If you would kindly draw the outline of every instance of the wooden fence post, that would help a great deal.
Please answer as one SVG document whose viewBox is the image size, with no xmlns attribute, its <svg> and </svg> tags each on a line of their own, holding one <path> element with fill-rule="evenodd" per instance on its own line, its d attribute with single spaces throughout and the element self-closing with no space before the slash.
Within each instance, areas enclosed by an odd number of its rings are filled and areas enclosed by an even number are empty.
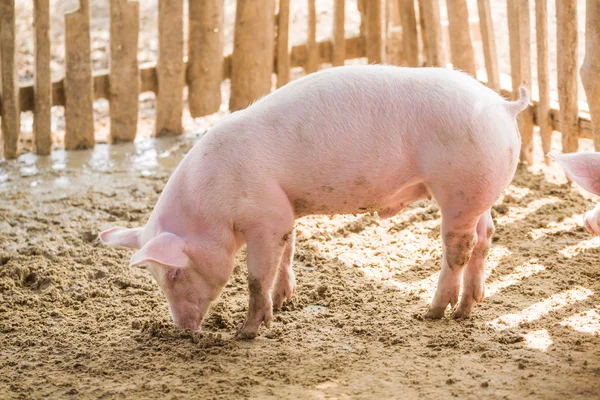
<svg viewBox="0 0 600 400">
<path fill-rule="evenodd" d="M 334 7 L 333 14 L 334 12 L 333 33 L 333 51 L 332 62 L 333 66 L 339 66 L 344 65 L 345 59 L 345 0 L 334 0 Z"/>
<path fill-rule="evenodd" d="M 587 0 L 586 4 L 585 57 L 580 72 L 589 107 L 592 124 L 592 134 L 596 151 L 600 151 L 600 3 L 596 0 Z"/>
<path fill-rule="evenodd" d="M 461 70 L 475 77 L 476 77 L 476 66 L 473 46 L 471 38 L 468 12 L 466 0 L 447 0 L 448 22 L 448 28 L 449 32 L 451 56 L 453 68 Z"/>
<path fill-rule="evenodd" d="M 537 64 L 539 99 L 537 110 L 537 124 L 540 128 L 540 134 L 545 164 L 549 165 L 550 159 L 547 155 L 551 149 L 551 136 L 553 131 L 550 113 L 550 97 L 549 74 L 548 45 L 548 27 L 547 0 L 535 0 L 536 20 L 536 34 Z"/>
<path fill-rule="evenodd" d="M 255 100 L 269 93 L 272 85 L 271 78 L 273 66 L 274 16 L 274 0 L 237 0 L 234 40 L 234 47 L 231 59 L 232 70 L 231 75 L 231 92 L 229 108 L 233 111 L 245 108 Z"/>
<path fill-rule="evenodd" d="M 422 14 L 422 19 L 425 25 L 425 38 L 427 53 L 427 64 L 433 66 L 445 66 L 446 62 L 443 47 L 443 42 L 439 4 L 438 0 L 421 0 L 419 9 Z"/>
<path fill-rule="evenodd" d="M 49 32 L 50 28 L 49 0 L 34 0 L 34 19 L 35 35 L 34 40 L 35 52 L 34 117 L 33 129 L 35 138 L 35 150 L 38 155 L 46 155 L 50 154 L 52 145 L 51 132 L 52 87 L 50 61 L 51 61 Z"/>
<path fill-rule="evenodd" d="M 182 122 L 183 104 L 183 91 L 185 83 L 185 67 L 183 58 L 184 52 L 183 15 L 183 0 L 158 0 L 159 10 L 158 16 L 159 20 L 159 48 L 158 61 L 156 69 L 158 84 L 156 103 L 156 111 L 155 132 L 156 136 L 177 135 L 183 132 Z"/>
<path fill-rule="evenodd" d="M 405 58 L 403 52 L 404 50 L 402 40 L 401 22 L 400 20 L 399 5 L 397 0 L 385 0 L 385 57 L 386 63 L 394 65 L 402 65 Z"/>
<path fill-rule="evenodd" d="M 367 30 L 367 57 L 369 63 L 383 63 L 385 59 L 385 30 L 383 29 L 384 5 L 381 0 L 370 0 L 368 4 L 366 12 L 367 18 L 366 28 Z"/>
<path fill-rule="evenodd" d="M 13 159 L 17 157 L 18 145 L 18 139 L 20 131 L 19 84 L 15 62 L 16 52 L 15 17 L 15 5 L 14 0 L 4 0 L 0 5 L 0 49 L 2 84 L 2 132 L 4 143 L 4 157 L 7 159 Z"/>
<path fill-rule="evenodd" d="M 189 1 L 189 9 L 188 68 L 187 73 L 189 110 L 192 117 L 196 118 L 216 112 L 221 108 L 221 84 L 223 80 L 224 40 L 224 0 L 207 0 L 197 1 Z"/>
<path fill-rule="evenodd" d="M 557 64 L 558 92 L 560 111 L 560 129 L 562 136 L 562 144 L 564 153 L 576 152 L 578 148 L 578 129 L 577 62 L 577 47 L 578 43 L 577 32 L 578 28 L 577 19 L 577 0 L 562 0 L 556 2 L 557 36 Z"/>
<path fill-rule="evenodd" d="M 531 67 L 530 44 L 530 25 L 529 0 L 508 0 L 507 6 L 511 69 L 512 87 L 512 96 L 514 100 L 519 97 L 519 87 L 524 84 L 531 92 Z M 533 162 L 533 114 L 530 108 L 519 114 L 518 120 L 522 143 L 520 160 L 532 164 Z"/>
<path fill-rule="evenodd" d="M 478 9 L 480 29 L 487 77 L 487 85 L 494 90 L 499 91 L 500 87 L 499 67 L 498 62 L 497 50 L 493 26 L 490 4 L 490 0 L 478 0 Z"/>
<path fill-rule="evenodd" d="M 397 0 L 400 14 L 402 29 L 402 35 L 403 51 L 405 59 L 405 64 L 410 67 L 417 67 L 419 63 L 419 52 L 416 16 L 414 0 Z"/>
<path fill-rule="evenodd" d="M 80 5 L 78 9 L 69 13 L 65 14 L 65 112 L 65 150 L 85 149 L 93 147 L 95 143 L 94 134 L 93 105 L 93 87 L 91 57 L 90 30 L 89 0 L 80 0 Z"/>
<path fill-rule="evenodd" d="M 367 33 L 367 27 L 366 29 L 367 21 L 367 16 L 366 12 L 367 4 L 367 0 L 357 0 L 357 8 L 360 14 L 360 20 L 359 35 L 362 37 L 366 37 Z"/>
<path fill-rule="evenodd" d="M 110 139 L 112 143 L 134 140 L 136 136 L 139 104 L 140 81 L 138 67 L 138 60 L 137 56 L 139 28 L 139 3 L 126 0 L 110 0 L 110 87 Z"/>
<path fill-rule="evenodd" d="M 290 0 L 280 0 L 279 5 L 278 21 L 277 40 L 277 88 L 282 87 L 290 81 L 290 56 L 291 48 L 289 40 L 289 30 L 290 8 Z"/>
<path fill-rule="evenodd" d="M 316 0 L 308 0 L 308 27 L 307 34 L 308 32 L 307 48 L 308 56 L 307 63 L 304 71 L 308 74 L 318 71 L 318 60 L 319 56 L 317 43 L 316 38 Z"/>
</svg>

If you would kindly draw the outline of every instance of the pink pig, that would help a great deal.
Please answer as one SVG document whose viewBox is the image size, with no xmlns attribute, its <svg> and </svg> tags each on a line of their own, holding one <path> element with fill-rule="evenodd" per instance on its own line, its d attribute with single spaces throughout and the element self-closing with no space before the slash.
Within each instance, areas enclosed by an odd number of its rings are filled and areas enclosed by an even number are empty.
<svg viewBox="0 0 600 400">
<path fill-rule="evenodd" d="M 561 165 L 569 177 L 583 188 L 589 192 L 596 195 L 600 195 L 600 153 L 586 152 L 582 153 L 575 153 L 561 154 L 549 153 L 549 155 Z M 600 203 L 592 210 L 585 213 L 584 220 L 584 224 L 587 230 L 593 235 L 600 235 Z"/>
<path fill-rule="evenodd" d="M 147 266 L 167 297 L 175 325 L 198 331 L 203 317 L 232 274 L 235 254 L 243 244 L 247 244 L 249 303 L 247 316 L 238 338 L 254 338 L 263 322 L 269 327 L 273 310 L 292 296 L 296 285 L 292 266 L 295 238 L 294 219 L 311 214 L 343 214 L 377 212 L 381 218 L 389 218 L 414 201 L 434 197 L 442 214 L 443 262 L 437 290 L 426 316 L 441 319 L 448 305 L 457 305 L 461 278 L 465 289 L 453 316 L 468 317 L 474 304 L 484 299 L 484 265 L 494 228 L 489 209 L 512 179 L 519 159 L 520 139 L 515 117 L 529 105 L 529 92 L 521 87 L 519 101 L 509 102 L 465 73 L 442 68 L 403 68 L 391 66 L 371 65 L 332 68 L 295 80 L 239 112 L 235 112 L 213 127 L 187 154 L 168 181 L 145 227 L 131 229 L 114 228 L 101 233 L 101 239 L 108 244 L 139 249 L 131 258 L 130 266 Z"/>
</svg>

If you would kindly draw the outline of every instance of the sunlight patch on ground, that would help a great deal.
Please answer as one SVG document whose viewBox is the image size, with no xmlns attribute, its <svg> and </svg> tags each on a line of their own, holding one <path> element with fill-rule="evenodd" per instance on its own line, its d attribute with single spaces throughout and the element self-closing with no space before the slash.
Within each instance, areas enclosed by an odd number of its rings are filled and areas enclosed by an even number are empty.
<svg viewBox="0 0 600 400">
<path fill-rule="evenodd" d="M 511 207 L 510 211 L 507 214 L 497 218 L 496 222 L 498 225 L 503 224 L 509 224 L 526 219 L 533 213 L 542 207 L 548 205 L 558 203 L 560 199 L 554 198 L 540 198 L 532 201 L 525 207 Z"/>
<path fill-rule="evenodd" d="M 548 331 L 544 329 L 536 331 L 530 332 L 524 335 L 523 336 L 527 347 L 533 349 L 543 351 L 547 351 L 549 347 L 553 344 L 553 342 Z"/>
<path fill-rule="evenodd" d="M 563 326 L 568 327 L 579 332 L 591 334 L 596 336 L 600 335 L 600 311 L 593 309 L 573 315 L 559 323 Z"/>
<path fill-rule="evenodd" d="M 583 214 L 576 214 L 559 222 L 551 222 L 546 226 L 542 228 L 532 229 L 528 235 L 530 239 L 537 240 L 545 236 L 559 233 L 568 231 L 579 227 L 583 225 Z"/>
<path fill-rule="evenodd" d="M 534 304 L 526 308 L 517 314 L 509 314 L 501 316 L 487 323 L 490 326 L 498 330 L 502 330 L 518 326 L 521 322 L 530 322 L 538 319 L 551 312 L 578 301 L 583 301 L 592 295 L 594 291 L 582 287 L 578 287 L 573 289 L 554 295 L 540 302 Z"/>
<path fill-rule="evenodd" d="M 486 264 L 485 272 L 486 276 L 486 281 L 502 261 L 504 258 L 513 254 L 507 247 L 499 245 L 492 245 L 489 251 L 488 260 Z"/>
<path fill-rule="evenodd" d="M 542 264 L 526 262 L 524 264 L 516 267 L 512 273 L 502 276 L 486 285 L 486 291 L 485 289 L 486 296 L 490 296 L 506 288 L 519 283 L 524 279 L 529 277 L 546 269 Z"/>
<path fill-rule="evenodd" d="M 577 256 L 581 253 L 589 249 L 596 248 L 600 247 L 600 237 L 593 237 L 593 238 L 586 240 L 580 242 L 574 245 L 568 246 L 561 250 L 559 252 L 567 258 L 571 258 Z"/>
</svg>

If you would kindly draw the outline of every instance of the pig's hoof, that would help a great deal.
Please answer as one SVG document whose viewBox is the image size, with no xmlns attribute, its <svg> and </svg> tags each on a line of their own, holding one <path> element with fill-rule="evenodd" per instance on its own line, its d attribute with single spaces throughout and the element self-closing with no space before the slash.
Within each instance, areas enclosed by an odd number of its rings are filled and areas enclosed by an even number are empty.
<svg viewBox="0 0 600 400">
<path fill-rule="evenodd" d="M 465 320 L 470 318 L 471 316 L 471 311 L 469 310 L 465 310 L 459 307 L 454 311 L 453 316 L 453 318 L 456 320 Z"/>
<path fill-rule="evenodd" d="M 444 316 L 445 310 L 446 307 L 430 307 L 428 311 L 425 313 L 424 318 L 431 319 L 440 319 Z"/>
<path fill-rule="evenodd" d="M 279 280 L 276 287 L 274 288 L 273 297 L 273 308 L 276 310 L 280 310 L 282 307 L 285 301 L 289 301 L 293 295 L 296 286 L 295 279 L 288 279 L 284 280 Z"/>
<path fill-rule="evenodd" d="M 253 331 L 247 331 L 242 329 L 241 331 L 237 333 L 236 338 L 236 339 L 241 340 L 250 340 L 254 339 L 257 335 L 257 332 Z"/>
</svg>

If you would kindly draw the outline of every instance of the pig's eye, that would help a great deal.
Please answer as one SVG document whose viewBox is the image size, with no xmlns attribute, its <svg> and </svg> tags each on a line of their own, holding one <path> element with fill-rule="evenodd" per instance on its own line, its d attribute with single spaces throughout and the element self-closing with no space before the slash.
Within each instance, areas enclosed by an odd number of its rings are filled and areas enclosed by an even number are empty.
<svg viewBox="0 0 600 400">
<path fill-rule="evenodd" d="M 175 281 L 181 274 L 181 272 L 179 268 L 172 268 L 172 269 L 168 271 L 167 275 L 170 280 Z"/>
</svg>

